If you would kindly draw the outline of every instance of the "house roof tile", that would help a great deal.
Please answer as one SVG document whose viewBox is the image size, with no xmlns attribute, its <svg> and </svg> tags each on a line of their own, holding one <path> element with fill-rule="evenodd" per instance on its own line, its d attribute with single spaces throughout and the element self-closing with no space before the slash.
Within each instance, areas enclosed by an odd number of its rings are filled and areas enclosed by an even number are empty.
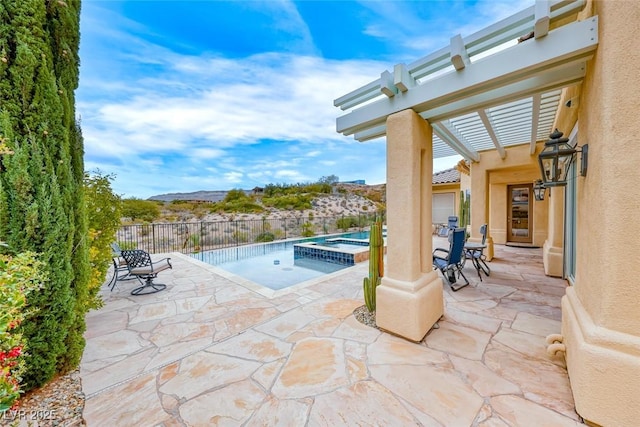
<svg viewBox="0 0 640 427">
<path fill-rule="evenodd" d="M 460 182 L 460 172 L 454 168 L 450 168 L 433 174 L 432 180 L 432 184 L 440 184 Z"/>
</svg>

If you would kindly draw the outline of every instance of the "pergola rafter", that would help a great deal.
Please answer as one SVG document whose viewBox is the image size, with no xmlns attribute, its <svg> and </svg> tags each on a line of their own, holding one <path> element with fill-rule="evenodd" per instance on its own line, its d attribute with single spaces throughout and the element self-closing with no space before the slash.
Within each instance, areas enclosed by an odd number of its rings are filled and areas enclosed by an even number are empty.
<svg viewBox="0 0 640 427">
<path fill-rule="evenodd" d="M 333 104 L 344 110 L 353 109 L 337 119 L 337 131 L 361 141 L 365 141 L 386 135 L 386 118 L 390 115 L 406 109 L 412 109 L 431 123 L 434 130 L 434 158 L 458 153 L 468 160 L 477 161 L 481 150 L 496 149 L 502 158 L 506 157 L 505 147 L 529 143 L 533 155 L 536 142 L 550 133 L 562 89 L 581 82 L 584 77 L 586 61 L 592 57 L 598 43 L 598 16 L 585 21 L 578 21 L 563 25 L 550 31 L 554 23 L 581 10 L 584 0 L 552 1 L 537 1 L 535 5 L 463 39 L 460 35 L 452 37 L 449 45 L 408 65 L 398 63 L 392 71 L 384 71 L 378 79 L 335 100 Z M 499 46 L 506 47 L 492 54 L 488 51 Z M 515 39 L 524 35 L 523 41 L 515 45 Z"/>
</svg>

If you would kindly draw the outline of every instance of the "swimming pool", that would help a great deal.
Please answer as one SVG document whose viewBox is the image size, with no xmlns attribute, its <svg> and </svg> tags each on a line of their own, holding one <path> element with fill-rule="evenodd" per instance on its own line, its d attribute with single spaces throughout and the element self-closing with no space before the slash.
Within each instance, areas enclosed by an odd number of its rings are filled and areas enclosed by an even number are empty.
<svg viewBox="0 0 640 427">
<path fill-rule="evenodd" d="M 369 231 L 292 240 L 234 247 L 204 252 L 190 255 L 194 258 L 222 269 L 237 276 L 273 290 L 279 290 L 287 287 L 350 267 L 354 263 L 349 264 L 328 262 L 324 260 L 305 257 L 294 256 L 294 245 L 305 243 L 324 243 L 332 239 L 368 239 Z"/>
</svg>

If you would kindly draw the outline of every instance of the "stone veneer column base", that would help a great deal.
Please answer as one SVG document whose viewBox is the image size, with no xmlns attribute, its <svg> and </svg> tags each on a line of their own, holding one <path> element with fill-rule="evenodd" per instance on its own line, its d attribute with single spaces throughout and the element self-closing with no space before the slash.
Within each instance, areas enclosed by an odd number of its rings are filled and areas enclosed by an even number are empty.
<svg viewBox="0 0 640 427">
<path fill-rule="evenodd" d="M 594 323 L 580 301 L 573 287 L 569 287 L 562 301 L 562 332 L 566 349 L 566 362 L 577 413 L 589 422 L 604 426 L 637 426 L 640 419 L 640 407 L 637 403 L 640 395 L 640 337 L 605 328 Z"/>
<path fill-rule="evenodd" d="M 545 241 L 543 248 L 543 262 L 545 274 L 549 276 L 556 277 L 563 277 L 563 247 L 553 247 L 549 241 Z"/>
<path fill-rule="evenodd" d="M 435 270 L 422 275 L 419 279 L 413 282 L 400 281 L 386 277 L 383 277 L 376 291 L 376 323 L 378 327 L 392 333 L 403 337 L 412 341 L 419 342 L 444 313 L 443 282 Z"/>
</svg>

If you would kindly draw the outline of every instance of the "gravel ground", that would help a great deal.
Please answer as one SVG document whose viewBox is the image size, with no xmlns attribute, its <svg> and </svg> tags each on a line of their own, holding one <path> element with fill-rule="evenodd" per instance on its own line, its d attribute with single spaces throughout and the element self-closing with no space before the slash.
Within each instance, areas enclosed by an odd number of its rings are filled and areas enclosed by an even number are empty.
<svg viewBox="0 0 640 427">
<path fill-rule="evenodd" d="M 377 328 L 375 317 L 375 312 L 369 312 L 365 304 L 355 309 L 353 313 L 355 317 L 359 322 L 371 327 Z"/>
<path fill-rule="evenodd" d="M 31 426 L 35 427 L 42 426 L 61 426 L 68 427 L 85 426 L 82 413 L 84 407 L 85 397 L 82 391 L 80 376 L 78 370 L 56 378 L 43 387 L 23 395 L 17 409 L 0 414 L 0 426 Z"/>
</svg>

